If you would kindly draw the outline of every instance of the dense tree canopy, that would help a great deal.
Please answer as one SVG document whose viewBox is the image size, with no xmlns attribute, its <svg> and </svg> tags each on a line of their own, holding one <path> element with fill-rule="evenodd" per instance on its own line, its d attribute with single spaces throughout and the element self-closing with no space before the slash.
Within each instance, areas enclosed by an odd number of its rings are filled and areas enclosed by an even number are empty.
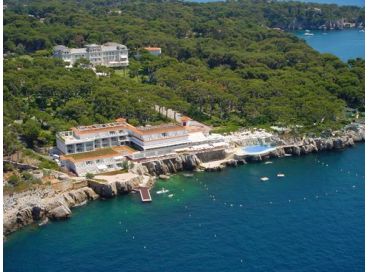
<svg viewBox="0 0 370 272">
<path fill-rule="evenodd" d="M 108 121 L 120 116 L 127 116 L 135 125 L 164 120 L 153 109 L 154 105 L 170 107 L 215 126 L 252 126 L 270 124 L 299 124 L 307 126 L 318 123 L 329 126 L 344 119 L 345 106 L 364 110 L 364 60 L 358 59 L 344 63 L 331 54 L 320 54 L 289 32 L 272 29 L 278 27 L 286 29 L 301 27 L 317 28 L 330 22 L 336 22 L 343 19 L 359 24 L 363 21 L 363 9 L 352 7 L 340 7 L 333 5 L 306 4 L 293 2 L 249 1 L 232 1 L 202 4 L 165 1 L 50 0 L 15 0 L 9 2 L 4 14 L 4 44 L 7 54 L 4 64 L 4 125 L 7 142 L 6 154 L 12 153 L 17 146 L 8 141 L 16 136 L 29 146 L 53 144 L 55 132 L 74 125 Z M 103 43 L 109 41 L 119 42 L 128 45 L 130 52 L 130 66 L 126 69 L 115 70 L 101 67 L 96 68 L 109 74 L 105 77 L 97 77 L 93 71 L 79 66 L 67 69 L 62 61 L 51 57 L 51 46 L 62 44 L 73 47 L 82 46 L 88 43 Z M 159 57 L 152 56 L 140 49 L 147 45 L 161 46 L 163 54 Z"/>
</svg>

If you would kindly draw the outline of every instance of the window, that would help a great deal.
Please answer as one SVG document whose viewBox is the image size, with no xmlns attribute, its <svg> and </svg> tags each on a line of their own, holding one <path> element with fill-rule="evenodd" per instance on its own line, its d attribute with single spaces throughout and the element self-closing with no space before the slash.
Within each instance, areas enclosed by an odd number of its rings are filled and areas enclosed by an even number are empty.
<svg viewBox="0 0 370 272">
<path fill-rule="evenodd" d="M 91 161 L 86 161 L 86 165 L 92 165 L 94 163 Z"/>
</svg>

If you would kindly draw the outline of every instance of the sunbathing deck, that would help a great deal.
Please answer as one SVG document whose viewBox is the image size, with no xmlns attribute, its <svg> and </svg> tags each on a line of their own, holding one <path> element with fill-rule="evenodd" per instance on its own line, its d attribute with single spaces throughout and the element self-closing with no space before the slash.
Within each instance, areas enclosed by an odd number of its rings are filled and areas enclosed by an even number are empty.
<svg viewBox="0 0 370 272">
<path fill-rule="evenodd" d="M 264 155 L 276 150 L 276 147 L 265 146 L 261 145 L 252 145 L 250 146 L 246 146 L 239 149 L 236 153 L 237 156 L 247 156 Z"/>
</svg>

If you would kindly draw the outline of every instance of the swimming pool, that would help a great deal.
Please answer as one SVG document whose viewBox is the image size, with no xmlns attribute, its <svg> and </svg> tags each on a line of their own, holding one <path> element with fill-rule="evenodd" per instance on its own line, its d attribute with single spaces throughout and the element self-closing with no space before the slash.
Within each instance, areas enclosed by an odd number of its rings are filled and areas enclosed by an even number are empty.
<svg viewBox="0 0 370 272">
<path fill-rule="evenodd" d="M 247 155 L 255 155 L 267 153 L 272 151 L 276 149 L 277 148 L 266 145 L 253 145 L 249 146 L 246 146 L 242 148 L 242 151 Z"/>
</svg>

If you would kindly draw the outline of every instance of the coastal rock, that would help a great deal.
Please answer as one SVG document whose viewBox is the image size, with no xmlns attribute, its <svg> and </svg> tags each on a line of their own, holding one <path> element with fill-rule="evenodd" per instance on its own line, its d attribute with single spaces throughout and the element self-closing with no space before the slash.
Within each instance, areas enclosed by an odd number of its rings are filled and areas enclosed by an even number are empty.
<svg viewBox="0 0 370 272">
<path fill-rule="evenodd" d="M 3 234 L 7 235 L 25 226 L 38 221 L 45 221 L 49 216 L 51 219 L 68 218 L 71 213 L 69 208 L 82 205 L 89 200 L 97 199 L 98 195 L 90 188 L 84 187 L 79 189 L 58 193 L 49 188 L 40 188 L 37 190 L 31 190 L 10 195 L 4 195 L 4 211 Z"/>
<path fill-rule="evenodd" d="M 218 172 L 222 171 L 225 167 L 225 165 L 216 165 L 218 166 L 210 167 L 206 167 L 204 170 L 207 172 Z"/>
<path fill-rule="evenodd" d="M 91 180 L 89 180 L 89 187 L 91 187 L 94 191 L 96 193 L 100 196 L 104 198 L 110 198 L 117 195 L 117 192 L 116 183 L 110 183 L 102 182 Z"/>
<path fill-rule="evenodd" d="M 292 149 L 292 154 L 295 155 L 300 156 L 301 154 L 301 148 L 298 146 L 293 146 Z"/>
<path fill-rule="evenodd" d="M 168 180 L 170 177 L 171 176 L 165 175 L 159 175 L 159 178 L 163 180 Z"/>
<path fill-rule="evenodd" d="M 54 220 L 58 220 L 65 219 L 69 218 L 71 214 L 71 210 L 67 207 L 63 205 L 61 205 L 55 208 L 50 211 L 49 212 L 49 218 Z"/>
<path fill-rule="evenodd" d="M 89 186 L 92 190 L 92 192 L 90 191 L 84 191 L 85 193 L 95 199 L 98 195 L 104 198 L 110 198 L 115 196 L 119 194 L 127 193 L 131 191 L 140 184 L 140 180 L 136 175 L 135 177 L 129 180 L 123 181 L 105 182 L 93 180 L 89 180 Z"/>
<path fill-rule="evenodd" d="M 343 149 L 345 146 L 345 141 L 341 138 L 337 138 L 333 140 L 333 148 L 336 149 Z"/>
<path fill-rule="evenodd" d="M 180 155 L 173 158 L 153 161 L 142 164 L 147 168 L 149 174 L 153 176 L 166 175 L 180 171 L 192 171 L 196 169 L 200 165 L 201 161 L 199 159 L 196 155 Z"/>
<path fill-rule="evenodd" d="M 238 166 L 238 162 L 239 161 L 235 160 L 231 159 L 233 160 L 229 160 L 224 163 L 224 165 L 231 167 L 237 167 Z"/>
</svg>

